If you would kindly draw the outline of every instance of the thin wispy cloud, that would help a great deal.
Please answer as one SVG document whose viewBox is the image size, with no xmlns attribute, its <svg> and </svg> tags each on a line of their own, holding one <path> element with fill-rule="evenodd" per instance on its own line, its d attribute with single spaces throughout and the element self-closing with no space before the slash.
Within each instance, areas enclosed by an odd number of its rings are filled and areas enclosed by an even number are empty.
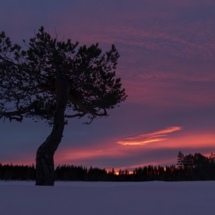
<svg viewBox="0 0 215 215">
<path fill-rule="evenodd" d="M 172 126 L 174 127 L 169 127 L 165 129 L 149 133 L 143 134 L 138 135 L 124 138 L 124 139 L 117 142 L 117 144 L 124 145 L 124 146 L 129 145 L 145 145 L 150 143 L 163 141 L 168 139 L 168 134 L 171 133 L 181 130 L 182 128 L 178 126 Z"/>
</svg>

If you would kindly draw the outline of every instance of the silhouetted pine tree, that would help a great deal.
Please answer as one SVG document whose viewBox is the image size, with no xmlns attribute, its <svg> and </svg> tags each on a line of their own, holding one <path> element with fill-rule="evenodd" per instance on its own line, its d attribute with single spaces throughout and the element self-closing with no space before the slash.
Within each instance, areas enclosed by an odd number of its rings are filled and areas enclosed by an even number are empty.
<svg viewBox="0 0 215 215">
<path fill-rule="evenodd" d="M 177 161 L 177 165 L 180 169 L 181 168 L 184 166 L 184 154 L 180 151 L 179 150 Z"/>
</svg>

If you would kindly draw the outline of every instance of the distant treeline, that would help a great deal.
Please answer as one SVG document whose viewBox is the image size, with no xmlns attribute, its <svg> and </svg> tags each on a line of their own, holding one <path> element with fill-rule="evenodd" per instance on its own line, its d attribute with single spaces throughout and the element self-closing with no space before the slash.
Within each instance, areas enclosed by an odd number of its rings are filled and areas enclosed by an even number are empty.
<svg viewBox="0 0 215 215">
<path fill-rule="evenodd" d="M 176 165 L 166 166 L 167 167 L 149 165 L 147 166 L 135 168 L 132 173 L 127 170 L 120 170 L 117 173 L 113 168 L 111 171 L 107 171 L 104 169 L 94 168 L 90 167 L 89 169 L 81 166 L 65 165 L 58 166 L 55 170 L 55 179 L 59 181 L 151 181 L 155 180 L 164 181 L 183 181 L 206 180 L 215 180 L 215 155 L 211 154 L 208 158 L 199 153 L 191 154 L 184 156 L 182 152 L 179 152 Z M 34 165 L 30 166 L 16 165 L 4 165 L 0 164 L 0 180 L 36 180 L 36 170 Z"/>
</svg>

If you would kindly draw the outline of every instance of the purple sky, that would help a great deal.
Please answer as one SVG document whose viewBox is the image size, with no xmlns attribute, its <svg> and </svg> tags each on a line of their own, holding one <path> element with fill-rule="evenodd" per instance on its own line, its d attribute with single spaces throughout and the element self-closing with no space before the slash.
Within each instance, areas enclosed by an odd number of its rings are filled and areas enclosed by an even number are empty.
<svg viewBox="0 0 215 215">
<path fill-rule="evenodd" d="M 179 150 L 186 154 L 198 152 L 208 154 L 215 151 L 215 12 L 215 0 L 114 0 L 104 1 L 98 0 L 60 1 L 54 0 L 50 2 L 38 0 L 34 1 L 23 0 L 19 1 L 2 1 L 0 9 L 0 31 L 4 31 L 15 42 L 22 44 L 22 40 L 30 38 L 43 24 L 46 31 L 53 33 L 55 28 L 60 34 L 58 39 L 71 39 L 87 45 L 98 42 L 104 51 L 109 50 L 113 43 L 121 55 L 117 69 L 117 75 L 122 78 L 122 83 L 128 95 L 127 99 L 120 107 L 111 111 L 108 118 L 96 120 L 90 125 L 83 125 L 83 120 L 74 119 L 70 121 L 65 130 L 62 142 L 55 156 L 56 165 L 61 164 L 70 164 L 108 168 L 131 168 L 151 164 L 158 165 L 175 164 Z M 0 163 L 22 163 L 29 164 L 34 163 L 36 150 L 52 130 L 42 122 L 36 123 L 28 119 L 20 123 L 16 122 L 10 123 L 0 121 L 0 134 L 1 138 Z"/>
</svg>

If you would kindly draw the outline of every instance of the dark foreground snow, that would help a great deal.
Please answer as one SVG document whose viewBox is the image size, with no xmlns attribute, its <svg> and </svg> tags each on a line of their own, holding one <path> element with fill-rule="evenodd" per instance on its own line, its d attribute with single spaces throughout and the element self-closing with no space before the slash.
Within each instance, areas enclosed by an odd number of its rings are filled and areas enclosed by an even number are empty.
<svg viewBox="0 0 215 215">
<path fill-rule="evenodd" d="M 126 183 L 96 182 L 56 182 L 55 187 L 38 187 L 34 186 L 34 182 L 8 182 L 0 181 L 0 214 L 5 215 L 80 215 L 194 215 L 215 214 L 215 182 L 152 182 Z"/>
</svg>

